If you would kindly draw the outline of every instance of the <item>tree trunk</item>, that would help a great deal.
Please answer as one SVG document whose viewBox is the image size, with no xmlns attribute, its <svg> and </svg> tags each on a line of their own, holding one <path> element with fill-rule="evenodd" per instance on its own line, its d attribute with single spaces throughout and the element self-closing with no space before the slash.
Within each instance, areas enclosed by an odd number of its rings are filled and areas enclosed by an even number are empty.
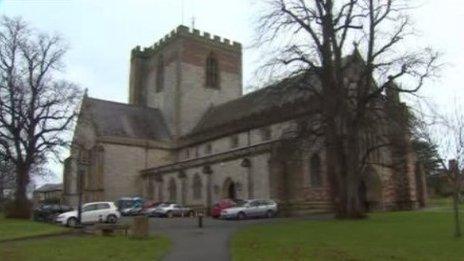
<svg viewBox="0 0 464 261">
<path fill-rule="evenodd" d="M 366 209 L 364 207 L 364 202 L 362 202 L 360 197 L 361 177 L 361 172 L 360 174 L 362 164 L 359 159 L 360 151 L 360 139 L 359 135 L 360 131 L 357 124 L 355 122 L 351 122 L 345 126 L 347 126 L 346 131 L 346 136 L 344 139 L 340 138 L 338 154 L 340 164 L 339 167 L 339 176 L 341 188 L 340 189 L 342 201 L 342 211 L 338 213 L 338 217 L 343 218 L 355 219 L 364 218 Z"/>
<path fill-rule="evenodd" d="M 4 201 L 4 185 L 6 178 L 4 177 L 5 173 L 0 173 L 0 211 L 4 210 L 3 209 Z"/>
<path fill-rule="evenodd" d="M 453 205 L 455 224 L 455 237 L 461 237 L 460 219 L 459 210 L 459 189 L 455 189 L 454 193 L 453 194 Z M 457 182 L 459 181 L 454 181 Z"/>
<path fill-rule="evenodd" d="M 339 146 L 336 133 L 336 125 L 333 119 L 327 119 L 326 125 L 324 129 L 325 133 L 326 163 L 327 174 L 329 181 L 330 189 L 330 193 L 331 199 L 334 205 L 335 211 L 337 217 L 343 216 L 345 203 L 343 195 L 345 194 L 344 179 L 343 175 L 341 175 L 341 159 L 339 151 Z"/>
<path fill-rule="evenodd" d="M 17 173 L 16 186 L 15 198 L 14 202 L 14 206 L 9 215 L 10 217 L 21 218 L 30 218 L 30 203 L 27 198 L 27 186 L 29 182 L 29 171 L 27 167 L 21 166 L 16 168 Z"/>
<path fill-rule="evenodd" d="M 452 176 L 454 173 L 454 186 L 453 201 L 453 205 L 455 224 L 455 237 L 461 237 L 460 219 L 459 210 L 459 203 L 460 183 L 461 179 L 459 174 L 460 172 L 459 168 L 457 163 L 455 164 L 454 164 Z"/>
<path fill-rule="evenodd" d="M 358 177 L 358 173 L 356 173 L 352 170 L 348 170 L 349 173 L 346 186 L 347 186 L 347 207 L 345 215 L 346 218 L 357 219 L 366 217 L 365 213 L 366 209 L 364 207 L 364 202 L 361 202 L 360 193 L 360 189 L 361 183 Z"/>
</svg>

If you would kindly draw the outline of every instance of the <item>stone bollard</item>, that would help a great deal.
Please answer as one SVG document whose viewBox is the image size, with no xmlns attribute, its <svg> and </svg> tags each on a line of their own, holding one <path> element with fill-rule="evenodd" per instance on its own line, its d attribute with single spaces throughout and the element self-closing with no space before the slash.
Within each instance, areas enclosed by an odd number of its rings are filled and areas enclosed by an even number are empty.
<svg viewBox="0 0 464 261">
<path fill-rule="evenodd" d="M 149 227 L 148 218 L 144 216 L 137 216 L 133 218 L 132 235 L 135 238 L 144 239 L 148 237 L 149 233 Z"/>
</svg>

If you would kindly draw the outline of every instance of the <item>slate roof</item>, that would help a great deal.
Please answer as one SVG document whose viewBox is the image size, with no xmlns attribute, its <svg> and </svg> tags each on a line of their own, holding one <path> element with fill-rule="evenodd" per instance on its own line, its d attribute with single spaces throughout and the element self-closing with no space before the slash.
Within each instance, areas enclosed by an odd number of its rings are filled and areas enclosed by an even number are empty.
<svg viewBox="0 0 464 261">
<path fill-rule="evenodd" d="M 61 183 L 56 184 L 52 184 L 48 183 L 50 184 L 45 184 L 40 187 L 34 190 L 36 191 L 33 192 L 43 192 L 58 191 L 63 190 L 63 184 Z"/>
<path fill-rule="evenodd" d="M 98 136 L 112 136 L 128 138 L 156 140 L 169 140 L 170 134 L 160 111 L 157 109 L 103 100 L 87 97 L 85 97 L 80 112 L 89 117 L 94 125 Z"/>
<path fill-rule="evenodd" d="M 277 83 L 250 93 L 239 98 L 210 108 L 205 114 L 196 126 L 188 136 L 194 136 L 208 130 L 234 122 L 242 122 L 241 120 L 255 116 L 263 115 L 265 112 L 274 111 L 279 111 L 279 109 L 283 109 L 289 105 L 307 100 L 313 96 L 308 87 L 308 78 L 310 83 L 318 89 L 321 83 L 312 75 L 300 75 L 291 78 L 287 78 Z M 306 76 L 306 82 L 302 79 Z"/>
</svg>

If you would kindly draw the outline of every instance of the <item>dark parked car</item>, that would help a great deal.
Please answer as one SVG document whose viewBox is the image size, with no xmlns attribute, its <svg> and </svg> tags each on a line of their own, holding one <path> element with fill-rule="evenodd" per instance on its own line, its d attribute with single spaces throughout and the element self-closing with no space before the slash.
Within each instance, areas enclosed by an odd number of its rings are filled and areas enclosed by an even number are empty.
<svg viewBox="0 0 464 261">
<path fill-rule="evenodd" d="M 128 208 L 123 209 L 120 213 L 124 216 L 136 216 L 140 214 L 141 214 L 142 209 L 143 209 L 142 205 L 135 205 L 135 206 Z"/>
<path fill-rule="evenodd" d="M 33 210 L 33 219 L 36 221 L 53 222 L 56 216 L 60 214 L 66 212 L 71 211 L 74 209 L 71 207 L 66 205 L 52 204 L 44 204 Z"/>
<path fill-rule="evenodd" d="M 222 210 L 233 207 L 244 202 L 244 200 L 238 199 L 223 199 L 221 200 L 215 204 L 213 206 L 211 210 L 211 216 L 214 218 L 219 218 Z"/>
<path fill-rule="evenodd" d="M 144 199 L 139 197 L 124 197 L 119 199 L 115 202 L 118 209 L 121 214 L 124 215 L 127 211 L 131 211 L 132 208 L 137 207 L 143 205 L 144 201 Z"/>
</svg>

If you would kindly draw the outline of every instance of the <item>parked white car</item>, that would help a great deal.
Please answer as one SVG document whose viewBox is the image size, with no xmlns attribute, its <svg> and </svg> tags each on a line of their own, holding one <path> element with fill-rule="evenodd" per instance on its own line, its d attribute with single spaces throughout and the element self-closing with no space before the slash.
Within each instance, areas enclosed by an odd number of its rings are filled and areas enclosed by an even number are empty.
<svg viewBox="0 0 464 261">
<path fill-rule="evenodd" d="M 102 222 L 112 223 L 116 223 L 120 217 L 120 213 L 116 206 L 113 202 L 90 202 L 92 203 L 87 203 L 82 206 L 81 220 L 83 224 Z M 75 227 L 78 223 L 78 214 L 77 209 L 73 211 L 66 212 L 57 216 L 56 222 L 66 226 Z"/>
<path fill-rule="evenodd" d="M 182 216 L 193 217 L 195 213 L 194 212 L 191 208 L 187 207 L 177 204 L 168 203 L 164 203 L 159 205 L 150 212 L 146 214 L 147 216 L 152 217 L 166 217 L 171 218 L 175 216 Z"/>
<path fill-rule="evenodd" d="M 230 208 L 225 209 L 221 211 L 220 217 L 224 219 L 239 219 L 239 220 L 248 218 L 265 217 L 270 218 L 275 216 L 278 210 L 278 207 L 276 202 L 272 200 L 267 200 L 256 199 L 252 200 L 247 200 Z"/>
</svg>

